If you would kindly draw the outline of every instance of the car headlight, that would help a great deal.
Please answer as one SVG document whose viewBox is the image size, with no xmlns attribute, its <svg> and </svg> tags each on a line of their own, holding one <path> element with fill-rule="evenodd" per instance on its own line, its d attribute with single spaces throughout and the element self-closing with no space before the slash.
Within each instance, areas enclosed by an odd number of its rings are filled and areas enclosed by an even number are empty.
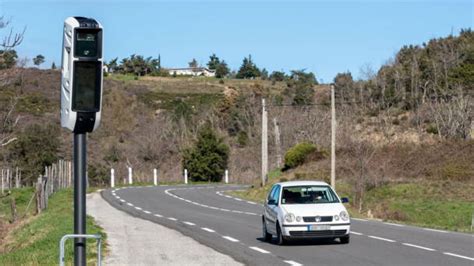
<svg viewBox="0 0 474 266">
<path fill-rule="evenodd" d="M 284 218 L 286 222 L 290 223 L 294 221 L 295 219 L 295 215 L 291 213 L 287 213 L 289 214 L 286 214 Z"/>
<path fill-rule="evenodd" d="M 334 215 L 334 221 L 339 221 L 340 217 L 338 215 Z"/>
<path fill-rule="evenodd" d="M 345 221 L 349 220 L 349 216 L 347 212 L 345 211 L 341 211 L 339 215 L 342 220 Z"/>
<path fill-rule="evenodd" d="M 297 222 L 301 222 L 302 219 L 301 216 L 296 216 L 296 220 Z"/>
</svg>

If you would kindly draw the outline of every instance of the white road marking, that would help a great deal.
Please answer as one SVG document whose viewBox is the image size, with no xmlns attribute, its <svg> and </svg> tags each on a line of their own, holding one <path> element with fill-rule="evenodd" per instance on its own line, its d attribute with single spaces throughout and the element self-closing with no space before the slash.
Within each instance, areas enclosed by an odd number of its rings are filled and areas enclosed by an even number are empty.
<svg viewBox="0 0 474 266">
<path fill-rule="evenodd" d="M 158 214 L 154 214 L 154 216 L 159 217 L 164 217 L 162 215 Z"/>
<path fill-rule="evenodd" d="M 122 199 L 118 196 L 116 196 L 117 199 Z"/>
<path fill-rule="evenodd" d="M 289 264 L 293 266 L 301 266 L 303 265 L 299 263 L 291 260 L 285 260 L 284 262 Z"/>
<path fill-rule="evenodd" d="M 145 213 L 150 214 L 152 213 L 149 211 L 144 210 Z"/>
<path fill-rule="evenodd" d="M 224 197 L 228 198 L 232 198 L 233 197 L 227 195 Z"/>
<path fill-rule="evenodd" d="M 408 243 L 402 243 L 402 245 L 408 246 L 421 249 L 429 251 L 437 251 L 434 249 L 430 248 L 416 245 Z"/>
<path fill-rule="evenodd" d="M 140 210 L 142 210 L 142 208 L 141 208 L 137 206 L 136 205 L 135 209 Z"/>
<path fill-rule="evenodd" d="M 395 226 L 402 227 L 406 226 L 405 225 L 399 224 L 394 223 L 384 222 L 384 224 Z"/>
<path fill-rule="evenodd" d="M 236 239 L 229 236 L 222 236 L 222 238 L 226 239 L 232 242 L 238 242 L 240 241 Z"/>
<path fill-rule="evenodd" d="M 353 231 L 349 232 L 352 234 L 358 235 L 362 235 L 364 234 L 357 232 Z"/>
<path fill-rule="evenodd" d="M 449 233 L 447 231 L 434 229 L 428 228 L 423 228 L 423 230 L 435 232 L 442 233 Z"/>
<path fill-rule="evenodd" d="M 127 202 L 125 200 L 121 199 L 119 200 L 122 202 Z"/>
<path fill-rule="evenodd" d="M 173 217 L 168 217 L 167 219 L 174 221 L 177 221 L 177 219 Z"/>
<path fill-rule="evenodd" d="M 191 226 L 194 226 L 195 224 L 191 222 L 184 221 L 183 223 Z"/>
<path fill-rule="evenodd" d="M 390 242 L 395 242 L 397 241 L 385 238 L 374 236 L 370 235 L 367 237 L 371 238 L 385 241 Z"/>
<path fill-rule="evenodd" d="M 254 205 L 256 205 L 256 203 L 255 202 L 247 201 L 247 203 Z"/>
<path fill-rule="evenodd" d="M 201 229 L 208 232 L 214 233 L 215 231 L 215 230 L 204 227 L 201 228 Z"/>
<path fill-rule="evenodd" d="M 256 213 L 248 212 L 242 212 L 249 215 L 258 215 Z"/>
<path fill-rule="evenodd" d="M 242 199 L 238 198 L 234 198 L 234 200 L 238 201 L 242 201 Z"/>
<path fill-rule="evenodd" d="M 447 252 L 443 252 L 443 254 L 456 257 L 465 259 L 469 260 L 474 261 L 474 258 L 461 255 Z"/>
<path fill-rule="evenodd" d="M 369 220 L 357 218 L 350 218 L 354 220 L 367 222 Z"/>
<path fill-rule="evenodd" d="M 269 251 L 256 247 L 253 246 L 249 247 L 249 248 L 259 252 L 262 253 L 267 254 L 271 253 Z"/>
<path fill-rule="evenodd" d="M 216 207 L 203 204 L 196 202 L 183 198 L 171 193 L 170 191 L 175 190 L 191 190 L 195 188 L 171 188 L 173 189 L 169 189 L 165 190 L 165 193 L 168 195 L 180 200 L 199 206 L 211 209 L 223 211 L 227 212 L 231 212 L 243 214 L 252 215 L 258 215 L 258 214 L 250 212 L 246 212 L 235 210 L 231 210 L 222 208 L 218 208 Z M 243 201 L 243 200 L 235 198 L 236 200 Z M 231 198 L 233 197 L 227 196 L 225 196 Z M 206 187 L 209 188 L 213 188 L 211 187 Z M 257 204 L 255 203 L 250 203 L 253 204 Z"/>
<path fill-rule="evenodd" d="M 128 203 L 126 204 L 133 207 L 134 205 L 132 203 Z"/>
</svg>

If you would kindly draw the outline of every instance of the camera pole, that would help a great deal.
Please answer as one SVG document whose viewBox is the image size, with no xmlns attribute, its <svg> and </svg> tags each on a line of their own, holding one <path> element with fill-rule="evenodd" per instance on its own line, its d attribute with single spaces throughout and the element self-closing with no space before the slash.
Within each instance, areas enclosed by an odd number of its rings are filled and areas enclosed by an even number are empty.
<svg viewBox="0 0 474 266">
<path fill-rule="evenodd" d="M 86 171 L 87 149 L 87 137 L 86 133 L 74 133 L 74 206 L 74 234 L 86 234 Z M 75 238 L 74 243 L 74 266 L 86 266 L 86 238 Z"/>
</svg>

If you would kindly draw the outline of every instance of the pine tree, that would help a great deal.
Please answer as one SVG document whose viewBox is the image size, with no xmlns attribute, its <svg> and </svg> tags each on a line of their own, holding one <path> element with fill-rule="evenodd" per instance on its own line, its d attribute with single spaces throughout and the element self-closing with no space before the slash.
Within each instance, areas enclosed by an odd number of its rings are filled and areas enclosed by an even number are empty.
<svg viewBox="0 0 474 266">
<path fill-rule="evenodd" d="M 236 78 L 241 79 L 246 79 L 255 78 L 261 76 L 261 73 L 258 67 L 254 64 L 252 60 L 251 55 L 249 55 L 247 59 L 247 57 L 243 59 L 243 62 L 236 76 Z"/>
</svg>

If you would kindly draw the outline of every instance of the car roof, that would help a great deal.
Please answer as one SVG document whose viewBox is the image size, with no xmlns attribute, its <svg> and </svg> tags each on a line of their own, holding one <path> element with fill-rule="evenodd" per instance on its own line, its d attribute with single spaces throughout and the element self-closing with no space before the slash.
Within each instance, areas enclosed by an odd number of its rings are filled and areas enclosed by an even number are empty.
<svg viewBox="0 0 474 266">
<path fill-rule="evenodd" d="M 321 181 L 307 180 L 309 181 L 300 180 L 302 181 L 290 181 L 277 183 L 283 187 L 290 186 L 300 186 L 313 185 L 317 185 L 322 186 L 320 185 L 327 186 L 329 185 L 325 182 Z"/>
</svg>

